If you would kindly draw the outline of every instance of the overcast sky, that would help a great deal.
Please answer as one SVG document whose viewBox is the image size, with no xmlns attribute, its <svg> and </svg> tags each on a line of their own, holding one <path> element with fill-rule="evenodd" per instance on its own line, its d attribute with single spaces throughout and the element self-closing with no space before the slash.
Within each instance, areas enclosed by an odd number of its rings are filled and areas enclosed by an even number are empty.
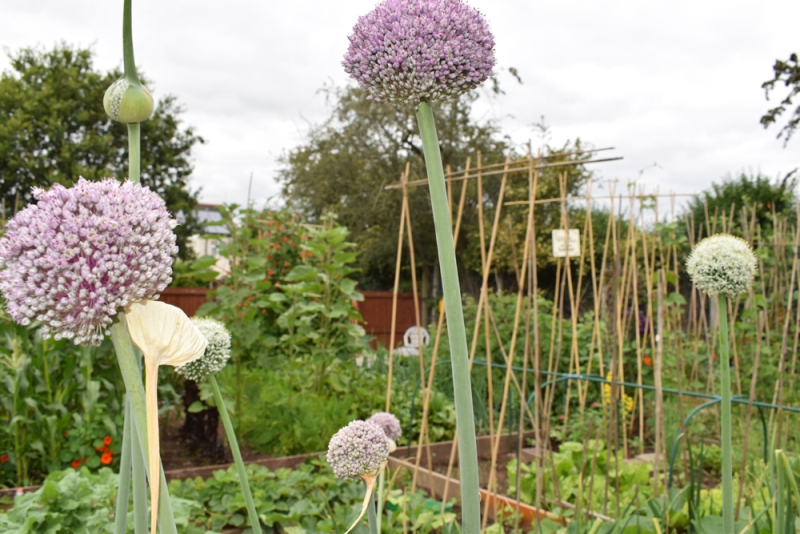
<svg viewBox="0 0 800 534">
<path fill-rule="evenodd" d="M 495 118 L 516 143 L 541 143 L 536 125 L 543 115 L 554 145 L 577 137 L 598 147 L 613 146 L 624 160 L 596 165 L 598 179 L 638 180 L 651 191 L 695 193 L 729 173 L 752 169 L 774 178 L 800 166 L 800 132 L 785 149 L 775 127 L 764 131 L 758 118 L 786 92 L 781 90 L 767 103 L 760 84 L 771 77 L 773 62 L 800 51 L 800 2 L 796 0 L 728 1 L 570 1 L 470 0 L 486 16 L 495 34 L 498 70 L 516 66 L 524 83 L 520 86 L 508 74 L 500 77 L 507 94 L 475 108 L 476 119 Z M 325 84 L 345 85 L 347 77 L 339 65 L 356 18 L 374 8 L 375 0 L 279 1 L 136 0 L 133 5 L 136 62 L 154 84 L 151 89 L 157 98 L 172 93 L 185 108 L 184 120 L 208 141 L 195 149 L 192 188 L 202 188 L 200 199 L 207 202 L 245 202 L 250 174 L 254 176 L 252 197 L 259 201 L 280 195 L 275 178 L 279 156 L 301 143 L 311 124 L 323 122 L 330 111 L 318 90 Z M 59 41 L 93 47 L 100 70 L 121 66 L 121 0 L 0 0 L 0 44 L 10 50 L 39 45 L 49 48 Z M 0 69 L 8 69 L 7 57 L 1 57 Z"/>
</svg>

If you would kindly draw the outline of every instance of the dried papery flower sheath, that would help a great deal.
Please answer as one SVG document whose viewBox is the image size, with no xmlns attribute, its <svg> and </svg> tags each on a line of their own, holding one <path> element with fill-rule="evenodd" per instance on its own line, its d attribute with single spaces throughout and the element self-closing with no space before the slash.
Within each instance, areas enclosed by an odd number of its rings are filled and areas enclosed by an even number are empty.
<svg viewBox="0 0 800 534">
<path fill-rule="evenodd" d="M 151 533 L 156 533 L 160 486 L 160 448 L 158 423 L 157 390 L 158 369 L 159 365 L 181 366 L 200 358 L 207 347 L 207 340 L 181 309 L 162 302 L 147 300 L 131 304 L 124 312 L 131 340 L 142 351 L 145 367 L 146 410 L 150 483 L 151 491 Z"/>
<path fill-rule="evenodd" d="M 117 313 L 134 302 L 155 297 L 170 283 L 173 255 L 177 253 L 176 240 L 173 230 L 177 223 L 168 213 L 163 200 L 147 188 L 127 182 L 122 184 L 111 178 L 92 183 L 81 178 L 71 189 L 56 184 L 49 190 L 35 189 L 33 195 L 38 202 L 23 209 L 8 224 L 5 235 L 0 241 L 0 287 L 8 303 L 8 310 L 14 320 L 24 326 L 39 320 L 41 336 L 72 339 L 76 344 L 99 345 Z"/>
<path fill-rule="evenodd" d="M 687 271 L 695 285 L 702 292 L 712 296 L 723 295 L 729 297 L 733 297 L 746 292 L 750 289 L 757 270 L 757 259 L 749 244 L 740 238 L 724 234 L 719 234 L 701 240 L 692 251 L 687 261 Z"/>
<path fill-rule="evenodd" d="M 211 374 L 215 374 L 225 367 L 230 357 L 231 345 L 231 338 L 230 334 L 223 324 L 215 319 L 193 317 L 192 322 L 208 341 L 204 354 L 200 358 L 181 366 L 175 368 L 176 373 L 189 380 L 200 381 L 204 380 Z"/>
<path fill-rule="evenodd" d="M 402 435 L 402 431 L 400 423 L 396 416 L 390 413 L 384 412 L 379 412 L 372 415 L 367 421 L 378 425 L 384 432 L 387 438 L 395 442 Z"/>
<path fill-rule="evenodd" d="M 490 76 L 495 63 L 494 50 L 494 39 L 487 23 L 479 11 L 458 0 L 386 0 L 365 16 L 360 17 L 349 39 L 350 44 L 343 61 L 344 68 L 373 99 L 383 101 L 418 103 L 452 99 L 475 88 Z"/>
</svg>

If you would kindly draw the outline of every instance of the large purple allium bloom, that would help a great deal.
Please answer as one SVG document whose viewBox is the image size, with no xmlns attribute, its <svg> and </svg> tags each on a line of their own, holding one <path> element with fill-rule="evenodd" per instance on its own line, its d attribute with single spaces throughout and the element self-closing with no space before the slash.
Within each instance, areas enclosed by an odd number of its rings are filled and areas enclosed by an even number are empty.
<svg viewBox="0 0 800 534">
<path fill-rule="evenodd" d="M 421 101 L 432 102 L 450 99 L 473 89 L 489 77 L 495 64 L 493 36 L 487 23 L 480 12 L 458 0 L 385 0 L 367 15 L 360 17 L 349 40 L 350 44 L 343 62 L 344 68 L 374 100 L 417 103 Z"/>
<path fill-rule="evenodd" d="M 171 281 L 172 256 L 177 253 L 176 240 L 173 230 L 177 223 L 168 213 L 163 200 L 147 188 L 127 182 L 122 184 L 111 178 L 92 183 L 81 178 L 72 189 L 55 184 L 50 190 L 34 189 L 33 194 L 38 203 L 25 208 L 10 221 L 0 245 L 0 288 L 7 301 L 8 310 L 14 320 L 25 326 L 36 320 L 41 323 L 40 336 L 71 339 L 77 344 L 99 345 L 115 315 L 132 302 L 156 297 Z"/>
<path fill-rule="evenodd" d="M 379 412 L 372 415 L 367 421 L 374 423 L 379 426 L 390 440 L 395 441 L 401 436 L 402 432 L 400 423 L 396 416 L 387 412 Z"/>
<path fill-rule="evenodd" d="M 389 455 L 389 443 L 386 436 L 381 428 L 372 422 L 356 420 L 339 430 L 330 440 L 326 457 L 335 475 L 340 478 L 354 478 L 372 473 L 378 470 Z"/>
</svg>

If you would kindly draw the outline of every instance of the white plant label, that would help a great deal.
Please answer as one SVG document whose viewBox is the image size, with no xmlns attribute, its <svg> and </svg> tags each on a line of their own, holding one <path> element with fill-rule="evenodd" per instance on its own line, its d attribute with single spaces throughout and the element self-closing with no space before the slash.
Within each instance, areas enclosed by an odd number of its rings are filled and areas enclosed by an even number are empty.
<svg viewBox="0 0 800 534">
<path fill-rule="evenodd" d="M 581 253 L 580 248 L 580 233 L 578 229 L 571 229 L 569 230 L 552 230 L 552 237 L 553 257 L 579 257 Z"/>
</svg>

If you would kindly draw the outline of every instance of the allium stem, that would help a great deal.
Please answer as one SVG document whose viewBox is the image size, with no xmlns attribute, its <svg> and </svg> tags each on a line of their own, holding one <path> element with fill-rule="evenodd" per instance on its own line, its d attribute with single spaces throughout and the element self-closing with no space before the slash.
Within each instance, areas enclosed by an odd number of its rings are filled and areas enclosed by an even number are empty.
<svg viewBox="0 0 800 534">
<path fill-rule="evenodd" d="M 140 368 L 137 363 L 132 342 L 126 325 L 124 313 L 120 313 L 117 320 L 110 328 L 111 336 L 127 393 L 130 399 L 132 430 L 138 442 L 143 458 L 148 456 L 146 403 Z M 162 466 L 160 470 L 161 486 L 165 490 L 160 492 L 159 499 L 159 523 L 163 534 L 178 533 L 175 523 Z"/>
<path fill-rule="evenodd" d="M 719 330 L 719 345 L 718 349 L 721 366 L 720 377 L 720 383 L 721 401 L 720 405 L 721 419 L 722 478 L 723 522 L 723 528 L 724 534 L 734 534 L 734 502 L 732 472 L 733 468 L 732 457 L 731 387 L 729 353 L 727 305 L 727 297 L 723 295 L 718 295 L 717 299 Z"/>
<path fill-rule="evenodd" d="M 129 180 L 135 184 L 140 184 L 141 165 L 140 161 L 141 147 L 141 130 L 140 123 L 128 123 L 129 144 Z"/>
<path fill-rule="evenodd" d="M 234 430 L 217 382 L 214 375 L 212 374 L 208 376 L 213 392 L 216 405 L 222 421 L 235 463 L 239 477 L 241 489 L 243 494 L 247 509 L 251 528 L 254 534 L 261 534 L 260 520 L 256 511 L 245 468 Z"/>
<path fill-rule="evenodd" d="M 442 280 L 451 357 L 458 441 L 461 488 L 462 530 L 463 534 L 480 534 L 480 499 L 476 439 L 468 353 L 454 243 L 440 151 L 432 110 L 428 103 L 422 101 L 416 112 L 426 163 Z"/>
<path fill-rule="evenodd" d="M 134 521 L 134 530 L 135 534 L 148 534 L 148 525 L 149 519 L 148 510 L 147 481 L 146 477 L 147 469 L 145 456 L 141 449 L 140 444 L 138 439 L 131 439 L 132 461 L 133 485 Z M 129 420 L 133 423 L 132 411 L 129 409 Z"/>
<path fill-rule="evenodd" d="M 135 65 L 132 32 L 132 17 L 131 8 L 132 0 L 124 0 L 123 17 L 123 50 L 124 74 L 130 83 L 135 84 L 140 84 Z"/>
<path fill-rule="evenodd" d="M 368 525 L 370 534 L 380 534 L 379 525 L 376 515 L 375 498 L 374 491 L 373 494 L 370 496 L 367 513 L 368 517 Z"/>
<path fill-rule="evenodd" d="M 129 415 L 130 411 L 128 395 L 125 395 L 124 410 L 124 422 L 121 449 L 119 481 L 115 514 L 115 534 L 126 534 L 127 516 L 130 495 L 131 473 L 132 466 L 131 441 L 131 423 Z"/>
<path fill-rule="evenodd" d="M 376 517 L 377 532 L 380 533 L 381 531 L 382 516 L 383 506 L 383 499 L 385 479 L 385 469 L 379 473 L 378 478 L 377 498 L 376 500 L 377 508 L 376 512 L 377 518 Z"/>
</svg>

